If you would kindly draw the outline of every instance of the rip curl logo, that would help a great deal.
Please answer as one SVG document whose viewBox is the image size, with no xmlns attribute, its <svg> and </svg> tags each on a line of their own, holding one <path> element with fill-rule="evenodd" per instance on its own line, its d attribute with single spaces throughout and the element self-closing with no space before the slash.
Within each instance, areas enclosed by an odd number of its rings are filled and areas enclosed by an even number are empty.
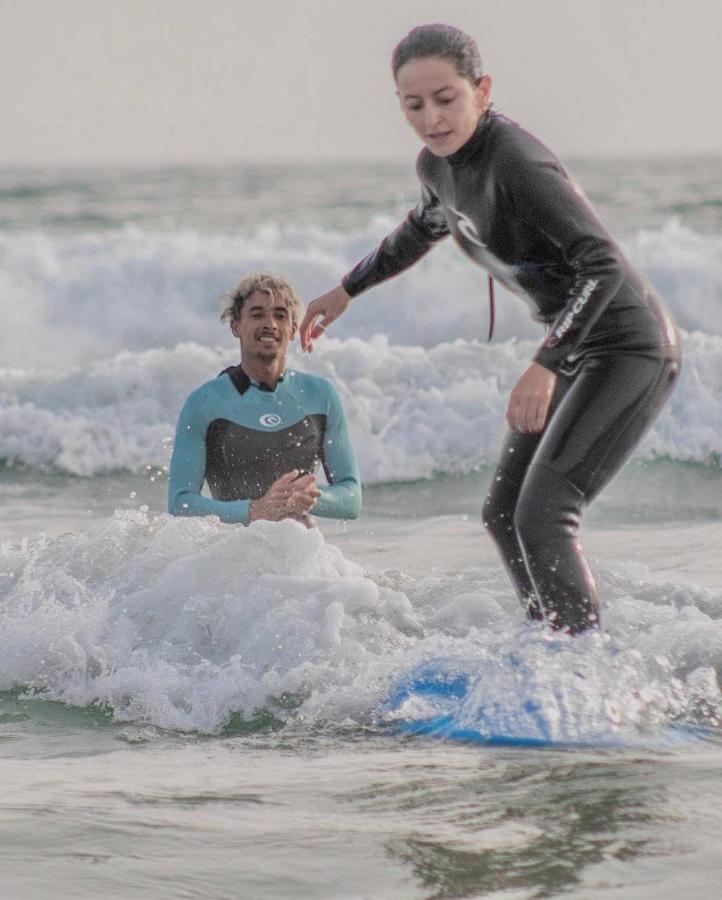
<svg viewBox="0 0 722 900">
<path fill-rule="evenodd" d="M 265 427 L 272 428 L 270 427 L 275 427 L 281 424 L 282 420 L 280 416 L 276 414 L 263 414 L 259 419 L 259 423 Z"/>
<path fill-rule="evenodd" d="M 454 208 L 449 206 L 448 208 L 458 217 L 457 225 L 458 229 L 464 237 L 472 243 L 482 248 L 486 248 L 487 245 L 481 241 L 476 227 L 469 217 Z"/>
<path fill-rule="evenodd" d="M 551 336 L 546 343 L 549 347 L 555 346 L 567 332 L 573 323 L 574 319 L 584 308 L 598 284 L 598 279 L 589 279 L 586 283 L 570 310 L 566 315 L 563 320 L 553 331 Z"/>
</svg>

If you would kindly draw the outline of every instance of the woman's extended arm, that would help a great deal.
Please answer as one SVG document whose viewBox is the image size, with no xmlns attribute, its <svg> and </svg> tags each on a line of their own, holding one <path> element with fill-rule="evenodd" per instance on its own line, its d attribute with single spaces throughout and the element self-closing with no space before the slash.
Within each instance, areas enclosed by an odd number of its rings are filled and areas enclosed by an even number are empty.
<svg viewBox="0 0 722 900">
<path fill-rule="evenodd" d="M 396 229 L 384 238 L 377 248 L 365 257 L 345 275 L 340 285 L 310 303 L 300 328 L 300 342 L 304 350 L 311 351 L 315 340 L 321 336 L 326 328 L 344 312 L 353 297 L 409 268 L 426 254 L 434 244 L 448 235 L 449 231 L 443 211 L 438 200 L 426 186 L 422 186 L 422 196 L 419 203 Z"/>
</svg>

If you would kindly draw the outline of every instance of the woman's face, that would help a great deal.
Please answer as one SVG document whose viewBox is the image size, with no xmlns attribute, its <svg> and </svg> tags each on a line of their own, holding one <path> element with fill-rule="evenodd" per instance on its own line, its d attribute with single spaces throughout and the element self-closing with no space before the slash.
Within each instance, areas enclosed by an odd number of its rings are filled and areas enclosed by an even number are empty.
<svg viewBox="0 0 722 900">
<path fill-rule="evenodd" d="M 406 118 L 424 144 L 437 156 L 445 157 L 454 153 L 463 146 L 475 130 L 481 115 L 487 108 L 491 82 L 490 76 L 484 76 L 478 86 L 459 74 L 452 62 L 446 59 L 432 56 L 410 60 L 398 70 L 396 81 L 398 95 Z"/>
</svg>

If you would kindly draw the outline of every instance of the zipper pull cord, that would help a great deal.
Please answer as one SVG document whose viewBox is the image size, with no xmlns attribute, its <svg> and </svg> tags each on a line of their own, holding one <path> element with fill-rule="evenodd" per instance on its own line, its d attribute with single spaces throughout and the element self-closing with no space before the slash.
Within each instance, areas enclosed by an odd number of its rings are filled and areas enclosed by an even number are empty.
<svg viewBox="0 0 722 900">
<path fill-rule="evenodd" d="M 491 275 L 488 275 L 489 312 L 489 329 L 487 342 L 491 342 L 493 335 L 495 323 L 495 292 L 494 281 Z"/>
</svg>

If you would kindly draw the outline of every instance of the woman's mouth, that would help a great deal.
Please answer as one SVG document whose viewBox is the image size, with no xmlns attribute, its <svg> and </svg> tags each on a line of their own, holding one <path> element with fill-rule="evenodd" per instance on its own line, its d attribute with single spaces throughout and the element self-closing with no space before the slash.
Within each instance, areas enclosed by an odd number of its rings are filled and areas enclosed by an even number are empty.
<svg viewBox="0 0 722 900">
<path fill-rule="evenodd" d="M 432 141 L 437 143 L 442 142 L 448 138 L 452 133 L 451 131 L 444 131 L 442 132 L 437 132 L 431 133 L 427 135 L 428 140 Z"/>
</svg>

